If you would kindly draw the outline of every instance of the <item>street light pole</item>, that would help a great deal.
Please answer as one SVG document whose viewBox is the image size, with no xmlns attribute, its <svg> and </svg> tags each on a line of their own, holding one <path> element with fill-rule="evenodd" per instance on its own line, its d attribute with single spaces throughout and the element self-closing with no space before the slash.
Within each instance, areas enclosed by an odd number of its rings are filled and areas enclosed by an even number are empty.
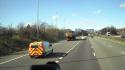
<svg viewBox="0 0 125 70">
<path fill-rule="evenodd" d="M 37 40 L 39 37 L 39 0 L 37 0 L 37 20 L 36 24 L 37 30 Z"/>
<path fill-rule="evenodd" d="M 57 28 L 58 26 L 58 21 L 59 15 L 58 17 L 58 12 L 56 12 L 56 16 L 55 21 Z"/>
</svg>

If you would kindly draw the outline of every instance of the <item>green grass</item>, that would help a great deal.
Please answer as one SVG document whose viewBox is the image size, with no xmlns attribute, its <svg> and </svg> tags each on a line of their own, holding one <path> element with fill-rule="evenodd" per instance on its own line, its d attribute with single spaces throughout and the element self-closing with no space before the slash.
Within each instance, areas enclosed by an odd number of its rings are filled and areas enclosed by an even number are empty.
<svg viewBox="0 0 125 70">
<path fill-rule="evenodd" d="M 113 40 L 125 43 L 125 39 L 123 39 L 119 37 L 115 37 L 102 35 L 98 37 L 103 37 L 104 38 Z"/>
</svg>

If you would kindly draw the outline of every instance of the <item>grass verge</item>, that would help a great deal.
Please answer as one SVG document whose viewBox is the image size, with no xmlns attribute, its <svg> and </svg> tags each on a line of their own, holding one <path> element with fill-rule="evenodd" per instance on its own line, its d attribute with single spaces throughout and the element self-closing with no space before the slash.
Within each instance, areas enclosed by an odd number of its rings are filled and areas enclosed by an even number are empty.
<svg viewBox="0 0 125 70">
<path fill-rule="evenodd" d="M 115 37 L 111 36 L 100 35 L 99 37 L 100 37 L 111 40 L 122 43 L 125 43 L 125 39 L 119 37 Z"/>
</svg>

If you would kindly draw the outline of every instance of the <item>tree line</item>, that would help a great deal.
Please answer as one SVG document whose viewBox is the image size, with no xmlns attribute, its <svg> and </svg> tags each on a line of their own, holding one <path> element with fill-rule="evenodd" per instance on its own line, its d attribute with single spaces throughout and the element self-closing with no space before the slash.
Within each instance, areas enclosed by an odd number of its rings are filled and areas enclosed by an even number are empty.
<svg viewBox="0 0 125 70">
<path fill-rule="evenodd" d="M 117 28 L 113 26 L 109 27 L 105 27 L 99 30 L 98 33 L 104 35 L 107 33 L 105 32 L 109 32 L 113 35 L 125 35 L 125 28 Z"/>
<path fill-rule="evenodd" d="M 33 41 L 34 40 L 40 41 L 44 40 L 42 41 L 56 42 L 65 38 L 64 33 L 65 35 L 65 29 L 60 29 L 54 26 L 55 25 L 50 25 L 44 22 L 40 22 L 42 23 L 36 24 L 31 25 L 29 24 L 25 26 L 24 24 L 26 23 L 22 23 L 18 24 L 19 25 L 15 28 L 11 27 L 13 26 L 6 27 L 0 26 L 0 56 L 3 55 L 9 54 L 13 52 L 22 50 L 27 48 L 29 43 Z"/>
</svg>

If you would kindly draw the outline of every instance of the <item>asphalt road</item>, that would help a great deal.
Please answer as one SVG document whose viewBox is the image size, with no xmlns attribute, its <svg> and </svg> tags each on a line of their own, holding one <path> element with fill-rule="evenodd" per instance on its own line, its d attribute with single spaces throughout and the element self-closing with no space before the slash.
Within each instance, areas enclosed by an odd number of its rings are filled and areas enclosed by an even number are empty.
<svg viewBox="0 0 125 70">
<path fill-rule="evenodd" d="M 61 41 L 58 43 L 53 44 L 54 52 L 54 54 L 52 55 L 48 55 L 47 57 L 43 58 L 35 58 L 37 59 L 33 58 L 30 58 L 27 53 L 27 51 L 22 51 L 11 55 L 7 56 L 0 57 L 0 70 L 29 70 L 29 67 L 34 64 L 44 64 L 49 61 L 52 61 L 59 62 L 61 56 L 62 57 L 63 57 L 75 47 L 75 45 L 79 43 L 81 41 L 68 41 L 70 42 L 65 41 Z"/>
<path fill-rule="evenodd" d="M 125 70 L 125 65 L 124 67 L 125 63 L 125 43 L 123 43 L 116 41 L 106 39 L 97 37 L 93 39 L 90 39 L 91 44 L 93 49 L 94 49 L 96 57 L 98 60 L 98 62 L 100 66 L 101 70 Z"/>
<path fill-rule="evenodd" d="M 94 51 L 91 47 L 91 42 L 90 44 L 89 40 L 81 40 L 77 46 L 62 60 L 61 59 L 60 65 L 62 70 L 100 70 L 100 69 L 97 59 L 96 59 Z"/>
<path fill-rule="evenodd" d="M 12 54 L 12 55 L 0 57 L 0 70 L 29 70 L 30 65 L 37 64 L 44 64 L 49 61 L 53 61 L 58 62 L 61 68 L 61 70 L 125 70 L 125 44 L 123 43 L 118 42 L 101 38 L 97 37 L 93 37 L 95 38 L 89 38 L 86 40 L 68 41 L 61 41 L 58 43 L 53 44 L 54 52 L 54 54 L 53 55 L 49 55 L 45 58 L 33 58 L 33 59 L 28 56 L 27 51 L 23 51 Z"/>
</svg>

